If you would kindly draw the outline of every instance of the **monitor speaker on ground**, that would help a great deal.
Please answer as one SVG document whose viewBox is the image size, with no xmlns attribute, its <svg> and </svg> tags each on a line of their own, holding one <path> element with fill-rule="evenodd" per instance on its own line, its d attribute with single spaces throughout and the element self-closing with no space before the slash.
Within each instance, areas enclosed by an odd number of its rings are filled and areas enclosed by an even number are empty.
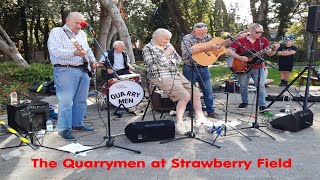
<svg viewBox="0 0 320 180">
<path fill-rule="evenodd" d="M 175 137 L 175 126 L 173 121 L 171 120 L 160 120 L 156 121 L 150 121 L 134 122 L 127 125 L 125 129 L 125 133 L 128 138 L 133 142 L 137 143 L 141 142 L 154 141 L 172 139 Z"/>
<path fill-rule="evenodd" d="M 280 117 L 270 122 L 273 128 L 282 130 L 286 131 L 296 132 L 308 127 L 312 125 L 313 123 L 313 114 L 311 110 L 307 109 L 308 110 L 300 111 L 299 111 L 293 114 L 289 114 L 285 116 Z"/>
<path fill-rule="evenodd" d="M 38 131 L 42 129 L 46 129 L 46 122 L 49 117 L 49 104 L 45 102 L 39 101 L 36 102 L 19 104 L 17 105 L 7 105 L 8 124 L 9 126 L 17 131 L 22 134 L 25 133 L 32 131 L 33 132 Z"/>
<path fill-rule="evenodd" d="M 310 6 L 309 9 L 308 15 L 307 24 L 306 28 L 307 32 L 314 33 L 320 32 L 320 6 L 318 5 L 313 5 L 315 6 Z"/>
</svg>

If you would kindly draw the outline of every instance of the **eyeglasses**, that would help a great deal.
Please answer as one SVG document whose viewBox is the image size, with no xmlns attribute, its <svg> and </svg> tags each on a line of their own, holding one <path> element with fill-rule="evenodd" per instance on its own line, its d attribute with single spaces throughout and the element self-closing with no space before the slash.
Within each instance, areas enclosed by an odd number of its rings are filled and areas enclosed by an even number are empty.
<svg viewBox="0 0 320 180">
<path fill-rule="evenodd" d="M 195 25 L 194 24 L 193 29 L 198 28 L 208 27 L 207 26 L 207 24 L 201 23 Z"/>
<path fill-rule="evenodd" d="M 255 34 L 262 34 L 264 32 L 262 31 L 255 31 L 254 30 Z"/>
</svg>

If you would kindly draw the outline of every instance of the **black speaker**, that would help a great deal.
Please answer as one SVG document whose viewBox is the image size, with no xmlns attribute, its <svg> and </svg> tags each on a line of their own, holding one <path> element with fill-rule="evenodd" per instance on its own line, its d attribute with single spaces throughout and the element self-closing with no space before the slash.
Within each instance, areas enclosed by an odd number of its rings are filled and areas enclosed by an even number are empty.
<svg viewBox="0 0 320 180">
<path fill-rule="evenodd" d="M 36 102 L 19 104 L 15 105 L 7 105 L 8 125 L 12 128 L 14 129 L 21 134 L 26 133 L 31 131 L 34 132 L 38 131 L 42 129 L 46 129 L 46 122 L 49 117 L 49 104 L 45 102 L 39 101 Z"/>
<path fill-rule="evenodd" d="M 135 143 L 151 141 L 155 141 L 162 140 L 171 139 L 175 137 L 175 126 L 173 121 L 171 120 L 159 120 L 157 121 L 150 121 L 134 122 L 127 125 L 125 129 L 125 133 L 128 138 L 133 142 Z"/>
<path fill-rule="evenodd" d="M 310 6 L 309 9 L 307 22 L 307 26 L 306 28 L 307 32 L 314 33 L 320 32 L 320 6 L 314 5 L 315 6 Z"/>
<path fill-rule="evenodd" d="M 303 129 L 308 127 L 312 125 L 313 123 L 313 115 L 312 111 L 308 109 L 309 110 L 299 111 L 293 114 L 289 114 L 285 116 L 280 117 L 270 122 L 273 128 L 283 130 L 287 130 L 292 132 L 296 132 Z"/>
</svg>

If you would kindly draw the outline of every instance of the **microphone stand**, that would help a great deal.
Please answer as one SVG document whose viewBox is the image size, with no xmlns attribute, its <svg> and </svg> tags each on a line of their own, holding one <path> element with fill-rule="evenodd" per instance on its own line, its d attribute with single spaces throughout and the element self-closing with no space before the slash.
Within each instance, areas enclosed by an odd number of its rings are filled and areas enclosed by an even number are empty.
<svg viewBox="0 0 320 180">
<path fill-rule="evenodd" d="M 218 148 L 222 148 L 219 146 L 214 144 L 214 143 L 206 141 L 197 137 L 196 136 L 194 132 L 193 126 L 193 122 L 194 118 L 192 114 L 191 119 L 191 128 L 190 132 L 189 132 L 183 137 L 176 138 L 168 140 L 162 141 L 159 143 L 162 144 L 175 141 L 184 139 L 189 138 L 196 139 L 205 143 L 209 144 Z M 193 114 L 193 107 L 194 101 L 193 103 L 194 91 L 194 84 L 195 82 L 193 80 L 194 74 L 194 70 L 196 70 L 197 71 L 202 82 L 204 82 L 203 81 L 198 70 L 194 61 L 192 57 L 192 55 L 188 48 L 186 48 L 187 50 L 188 55 L 188 59 L 192 58 L 191 65 L 192 63 L 191 80 L 191 105 L 192 105 L 190 113 Z M 185 47 L 187 47 L 185 42 L 181 35 L 181 37 L 182 41 Z M 206 86 L 205 88 L 207 88 Z"/>
<path fill-rule="evenodd" d="M 260 89 L 261 71 L 261 66 L 262 62 L 266 62 L 264 63 L 268 64 L 260 55 L 254 57 L 257 58 L 258 58 L 257 63 L 258 64 L 259 64 L 258 76 L 258 80 L 256 89 L 257 89 L 256 93 L 257 99 L 256 97 L 255 112 L 255 120 L 252 124 L 252 126 L 241 128 L 242 129 L 247 129 L 251 128 L 256 129 L 260 131 L 274 140 L 276 140 L 276 139 L 264 131 L 259 128 L 261 127 L 265 127 L 267 126 L 263 126 L 259 125 L 257 121 L 258 117 L 258 102 Z M 241 47 L 243 48 L 252 55 L 255 55 L 255 53 L 244 46 L 233 37 L 229 35 L 228 36 L 231 40 L 232 41 L 236 43 Z"/>
<path fill-rule="evenodd" d="M 109 88 L 107 85 L 106 92 L 106 103 L 108 107 L 107 110 L 108 125 L 107 126 L 106 132 L 108 132 L 107 136 L 104 137 L 107 138 L 108 138 L 106 145 L 100 146 L 85 150 L 81 151 L 76 151 L 76 154 L 80 154 L 79 153 L 104 147 L 116 147 L 122 149 L 123 149 L 134 152 L 140 155 L 141 151 L 139 151 L 116 145 L 114 143 L 115 140 L 114 139 L 111 135 L 111 129 L 110 125 L 111 120 L 110 115 L 109 96 Z M 104 55 L 104 52 L 101 47 L 97 40 L 92 31 L 93 29 L 89 24 L 88 27 L 90 33 L 94 40 L 94 41 L 98 47 L 105 59 L 105 64 L 106 68 L 108 67 L 112 69 L 114 74 L 118 80 L 120 79 L 116 72 L 114 70 L 107 56 Z M 109 75 L 110 74 L 106 73 L 107 79 L 109 79 Z"/>
</svg>

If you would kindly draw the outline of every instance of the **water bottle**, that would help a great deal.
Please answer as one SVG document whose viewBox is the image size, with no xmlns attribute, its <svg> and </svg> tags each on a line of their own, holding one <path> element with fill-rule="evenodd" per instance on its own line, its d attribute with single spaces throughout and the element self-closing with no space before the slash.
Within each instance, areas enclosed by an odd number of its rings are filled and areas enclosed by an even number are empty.
<svg viewBox="0 0 320 180">
<path fill-rule="evenodd" d="M 11 94 L 10 92 L 11 105 L 17 105 L 18 103 L 18 99 L 17 92 L 14 90 L 12 90 Z"/>
<path fill-rule="evenodd" d="M 202 122 L 200 126 L 199 125 L 198 137 L 203 137 L 206 131 L 206 129 L 204 128 L 206 128 L 203 122 Z"/>
<path fill-rule="evenodd" d="M 285 108 L 285 112 L 286 114 L 290 114 L 291 112 L 289 103 L 287 103 Z"/>
<path fill-rule="evenodd" d="M 51 118 L 49 118 L 46 123 L 46 131 L 48 132 L 52 132 L 53 130 L 53 123 Z"/>
</svg>

